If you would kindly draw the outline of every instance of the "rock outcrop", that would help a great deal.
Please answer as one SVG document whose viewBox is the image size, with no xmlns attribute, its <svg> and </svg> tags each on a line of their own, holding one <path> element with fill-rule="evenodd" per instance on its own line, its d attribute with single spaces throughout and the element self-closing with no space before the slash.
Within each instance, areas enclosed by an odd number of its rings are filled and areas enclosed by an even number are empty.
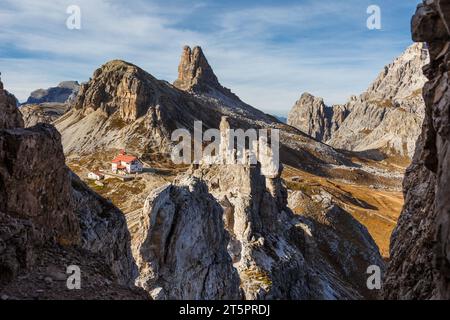
<svg viewBox="0 0 450 320">
<path fill-rule="evenodd" d="M 6 121 L 7 125 L 0 129 L 0 221 L 0 291 L 20 293 L 16 285 L 18 275 L 25 273 L 34 278 L 33 267 L 36 261 L 51 251 L 61 259 L 57 267 L 59 271 L 64 273 L 67 265 L 79 263 L 79 259 L 86 260 L 83 256 L 83 249 L 89 255 L 105 270 L 109 270 L 109 275 L 115 283 L 128 287 L 134 280 L 136 269 L 130 247 L 130 236 L 122 213 L 110 203 L 93 192 L 66 167 L 60 134 L 52 125 L 40 124 L 24 130 L 22 120 L 13 128 L 12 121 Z M 20 113 L 8 105 L 0 104 L 0 113 L 10 119 L 16 119 Z M 71 247 L 79 257 L 74 261 L 67 261 L 64 255 L 69 253 Z M 95 270 L 91 270 L 92 275 L 100 279 L 101 270 L 95 276 Z"/>
<path fill-rule="evenodd" d="M 398 156 L 412 158 L 415 148 L 416 141 L 420 133 L 420 129 L 424 116 L 424 103 L 421 96 L 422 88 L 426 80 L 422 73 L 422 68 L 429 60 L 428 53 L 423 43 L 417 43 L 408 48 L 404 53 L 391 64 L 387 66 L 365 93 L 352 99 L 347 105 L 351 111 L 349 115 L 341 126 L 327 143 L 335 147 L 357 151 L 378 150 L 388 156 Z"/>
<path fill-rule="evenodd" d="M 392 236 L 391 249 L 391 259 L 383 289 L 383 296 L 387 299 L 450 299 L 450 258 L 449 254 L 450 238 L 450 227 L 449 172 L 450 132 L 449 127 L 450 85 L 449 76 L 450 54 L 450 1 L 426 1 L 419 5 L 412 21 L 412 32 L 414 41 L 426 42 L 429 50 L 431 62 L 423 70 L 428 80 L 424 87 L 425 119 L 412 164 L 408 170 L 404 182 L 405 204 L 397 227 Z"/>
<path fill-rule="evenodd" d="M 56 103 L 68 103 L 72 101 L 77 94 L 80 87 L 79 83 L 76 81 L 66 81 L 59 83 L 56 87 L 52 87 L 47 89 L 39 89 L 32 92 L 25 103 L 26 104 Z"/>
<path fill-rule="evenodd" d="M 288 115 L 287 123 L 292 126 L 295 127 L 320 141 L 326 142 L 330 139 L 335 131 L 337 131 L 347 116 L 349 112 L 346 106 L 341 105 L 331 106 L 326 106 L 322 98 L 315 97 L 308 93 L 304 93 L 291 110 Z"/>
<path fill-rule="evenodd" d="M 388 156 L 399 156 L 407 158 L 412 158 L 415 148 L 415 143 L 420 133 L 420 129 L 424 115 L 424 104 L 421 94 L 421 90 L 426 80 L 421 71 L 429 59 L 426 47 L 422 44 L 417 43 L 408 48 L 402 55 L 384 69 L 377 78 L 365 92 L 359 96 L 352 97 L 346 104 L 327 107 L 321 98 L 304 95 L 295 105 L 290 113 L 289 124 L 318 139 L 336 148 L 357 151 L 377 150 Z"/>
<path fill-rule="evenodd" d="M 227 247 L 230 239 L 222 220 L 222 208 L 209 193 L 205 183 L 195 178 L 181 180 L 178 185 L 170 185 L 153 191 L 146 201 L 143 214 L 141 219 L 142 223 L 138 237 L 143 242 L 138 242 L 136 250 L 136 261 L 139 266 L 140 275 L 136 284 L 149 291 L 154 299 L 192 299 L 197 300 L 226 299 L 238 299 L 240 295 L 238 275 L 227 252 Z"/>
<path fill-rule="evenodd" d="M 0 79 L 0 129 L 5 129 L 19 127 L 23 127 L 24 123 L 21 115 L 17 106 L 17 101 L 15 97 L 11 94 L 8 91 L 4 90 L 3 84 Z"/>
<path fill-rule="evenodd" d="M 178 70 L 178 78 L 174 83 L 175 86 L 182 90 L 189 91 L 189 90 L 196 91 L 207 91 L 209 86 L 215 88 L 220 88 L 222 87 L 203 53 L 202 49 L 197 46 L 192 49 L 188 46 L 184 46 Z"/>
<path fill-rule="evenodd" d="M 66 112 L 68 108 L 68 104 L 52 103 L 42 103 L 40 104 L 32 104 L 24 105 L 20 107 L 20 111 L 22 115 L 24 121 L 25 127 L 31 127 L 39 123 L 44 123 L 51 124 L 60 117 Z"/>
<path fill-rule="evenodd" d="M 379 265 L 383 270 L 383 263 L 377 247 L 365 228 L 343 210 L 332 206 L 314 216 L 296 216 L 287 206 L 287 192 L 280 178 L 281 171 L 275 176 L 263 176 L 260 165 L 208 165 L 204 164 L 177 178 L 175 182 L 152 192 L 146 202 L 133 252 L 140 271 L 137 283 L 150 293 L 154 299 L 180 298 L 195 299 L 199 298 L 292 299 L 355 299 L 371 296 L 366 287 L 365 271 L 369 265 Z"/>
</svg>

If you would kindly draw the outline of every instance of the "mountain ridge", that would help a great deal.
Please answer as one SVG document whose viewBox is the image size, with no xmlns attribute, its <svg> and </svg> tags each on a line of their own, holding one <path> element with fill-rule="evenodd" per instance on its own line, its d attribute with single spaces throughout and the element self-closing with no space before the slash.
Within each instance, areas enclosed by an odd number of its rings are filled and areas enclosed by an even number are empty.
<svg viewBox="0 0 450 320">
<path fill-rule="evenodd" d="M 338 149 L 345 149 L 359 152 L 377 150 L 389 157 L 396 156 L 411 158 L 414 152 L 416 142 L 424 115 L 424 103 L 420 93 L 426 79 L 422 73 L 422 67 L 428 62 L 428 54 L 423 44 L 416 43 L 406 49 L 403 54 L 396 58 L 391 64 L 387 65 L 365 92 L 358 96 L 352 96 L 346 104 L 342 105 L 326 106 L 321 98 L 308 99 L 300 99 L 291 110 L 288 123 Z M 337 113 L 337 119 L 332 118 Z M 324 113 L 327 109 L 332 111 Z"/>
</svg>

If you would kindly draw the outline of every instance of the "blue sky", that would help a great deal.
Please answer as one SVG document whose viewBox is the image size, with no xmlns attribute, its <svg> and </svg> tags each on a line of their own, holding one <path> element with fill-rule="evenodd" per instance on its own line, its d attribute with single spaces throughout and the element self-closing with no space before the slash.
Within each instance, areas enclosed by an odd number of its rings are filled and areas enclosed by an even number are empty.
<svg viewBox="0 0 450 320">
<path fill-rule="evenodd" d="M 33 89 L 51 87 L 64 80 L 87 81 L 97 67 L 112 59 L 122 59 L 138 65 L 156 77 L 171 82 L 176 78 L 179 59 L 183 45 L 200 45 L 221 82 L 248 103 L 269 113 L 284 116 L 304 91 L 323 97 L 327 103 L 344 103 L 351 94 L 358 94 L 365 90 L 382 69 L 411 44 L 410 19 L 419 0 L 340 0 L 222 1 L 78 0 L 0 0 L 0 69 L 5 87 L 23 102 Z M 66 26 L 66 8 L 71 5 L 78 5 L 81 10 L 81 30 L 69 30 Z M 368 5 L 378 5 L 381 9 L 382 30 L 369 30 L 366 26 Z"/>
</svg>

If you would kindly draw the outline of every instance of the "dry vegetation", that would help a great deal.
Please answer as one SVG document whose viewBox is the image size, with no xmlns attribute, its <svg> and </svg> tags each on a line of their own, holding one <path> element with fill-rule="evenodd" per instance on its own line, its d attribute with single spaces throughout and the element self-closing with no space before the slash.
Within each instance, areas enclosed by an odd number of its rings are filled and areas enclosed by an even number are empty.
<svg viewBox="0 0 450 320">
<path fill-rule="evenodd" d="M 333 199 L 359 221 L 366 226 L 378 245 L 383 256 L 388 258 L 390 236 L 395 225 L 403 204 L 403 196 L 401 190 L 401 180 L 397 177 L 392 177 L 373 174 L 357 168 L 353 170 L 343 167 L 328 169 L 327 178 L 314 175 L 286 165 L 282 175 L 289 190 L 299 190 L 309 196 L 319 194 L 323 190 L 332 195 Z M 71 155 L 67 160 L 69 167 L 83 179 L 93 189 L 104 197 L 110 200 L 126 214 L 134 212 L 141 209 L 149 193 L 156 188 L 171 182 L 180 173 L 186 170 L 187 166 L 174 166 L 166 155 L 152 154 L 143 161 L 152 168 L 132 181 L 124 181 L 114 178 L 110 178 L 103 181 L 101 186 L 87 179 L 87 173 L 92 170 L 101 169 L 110 170 L 110 160 L 117 154 L 118 150 L 105 151 L 86 156 Z M 352 161 L 362 166 L 382 170 L 392 171 L 401 173 L 407 162 L 403 159 L 393 159 L 376 161 L 354 155 Z M 313 202 L 299 202 L 297 208 L 292 208 L 295 212 L 303 214 L 313 214 L 319 209 L 315 207 Z"/>
<path fill-rule="evenodd" d="M 311 196 L 319 193 L 324 190 L 333 196 L 333 199 L 344 209 L 360 222 L 365 225 L 379 247 L 383 257 L 387 258 L 389 255 L 389 248 L 390 236 L 400 213 L 403 203 L 403 194 L 399 191 L 385 190 L 380 188 L 376 189 L 372 187 L 358 184 L 344 183 L 341 179 L 325 178 L 318 177 L 297 169 L 290 167 L 286 167 L 283 173 L 283 177 L 289 190 L 300 190 L 305 194 Z M 296 208 L 291 208 L 296 212 L 302 214 L 314 212 L 314 203 L 305 203 Z"/>
</svg>

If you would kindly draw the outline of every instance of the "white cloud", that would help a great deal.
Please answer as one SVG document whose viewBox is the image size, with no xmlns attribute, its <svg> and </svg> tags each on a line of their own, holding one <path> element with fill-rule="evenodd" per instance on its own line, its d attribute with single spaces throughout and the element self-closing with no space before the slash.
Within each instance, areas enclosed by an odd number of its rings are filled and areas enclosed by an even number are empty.
<svg viewBox="0 0 450 320">
<path fill-rule="evenodd" d="M 357 15 L 354 11 L 356 0 L 342 2 L 305 1 L 301 4 L 257 5 L 247 7 L 227 6 L 214 6 L 206 1 L 193 5 L 183 2 L 134 1 L 80 0 L 35 1 L 29 0 L 2 0 L 0 11 L 0 68 L 5 86 L 23 101 L 33 89 L 52 86 L 63 80 L 86 81 L 97 67 L 109 60 L 119 58 L 138 65 L 158 78 L 171 81 L 176 77 L 178 60 L 183 44 L 201 45 L 220 81 L 239 95 L 247 102 L 267 112 L 285 114 L 302 92 L 307 91 L 324 96 L 329 103 L 344 102 L 349 95 L 357 93 L 366 88 L 382 67 L 394 57 L 407 42 L 393 36 L 390 42 L 386 42 L 387 37 L 369 39 L 363 38 L 373 36 L 350 28 L 343 34 L 334 31 L 337 27 L 358 25 L 365 26 L 365 8 Z M 69 30 L 65 27 L 66 7 L 73 4 L 80 5 L 82 16 L 82 30 Z"/>
</svg>

